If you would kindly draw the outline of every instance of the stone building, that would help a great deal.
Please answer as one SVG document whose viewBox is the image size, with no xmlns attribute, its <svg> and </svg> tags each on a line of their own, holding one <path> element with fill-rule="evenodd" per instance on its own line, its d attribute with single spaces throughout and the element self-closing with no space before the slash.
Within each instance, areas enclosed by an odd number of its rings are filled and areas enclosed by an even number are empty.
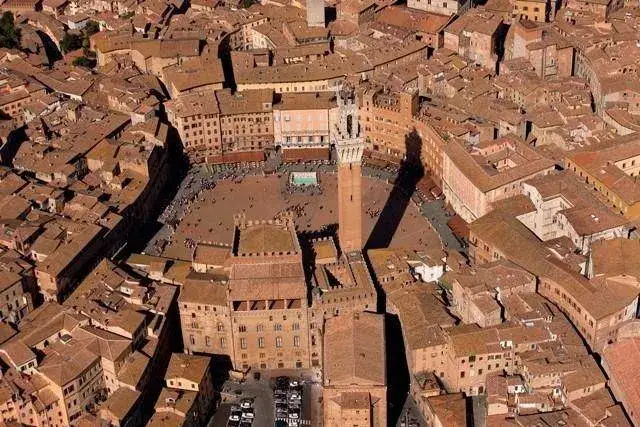
<svg viewBox="0 0 640 427">
<path fill-rule="evenodd" d="M 324 0 L 310 0 L 306 2 L 307 22 L 308 27 L 325 27 L 325 13 Z"/>
<path fill-rule="evenodd" d="M 148 425 L 167 425 L 166 418 L 179 420 L 177 425 L 188 426 L 194 426 L 206 424 L 215 399 L 215 393 L 210 364 L 212 359 L 207 356 L 200 356 L 172 353 L 170 361 L 165 376 L 165 387 L 161 392 L 155 407 L 155 413 Z"/>
<path fill-rule="evenodd" d="M 235 367 L 268 369 L 285 368 L 306 368 L 310 366 L 307 287 L 302 262 L 302 255 L 292 215 L 288 214 L 271 221 L 251 221 L 241 214 L 235 217 L 234 242 L 227 264 L 229 269 L 229 291 L 228 300 L 233 341 L 233 363 Z"/>
<path fill-rule="evenodd" d="M 546 248 L 541 241 L 514 216 L 512 212 L 495 210 L 470 224 L 469 251 L 470 259 L 477 264 L 481 264 L 501 259 L 509 259 L 538 277 L 538 292 L 558 306 L 572 322 L 593 351 L 600 351 L 610 341 L 616 339 L 620 327 L 635 317 L 638 301 L 638 291 L 632 286 L 605 278 L 586 279 Z"/>
<path fill-rule="evenodd" d="M 436 14 L 449 16 L 454 15 L 463 15 L 466 11 L 472 7 L 472 2 L 468 0 L 433 1 L 431 0 L 408 0 L 407 5 L 410 8 L 416 9 Z"/>
<path fill-rule="evenodd" d="M 525 58 L 533 67 L 535 72 L 539 77 L 544 79 L 556 77 L 570 77 L 573 72 L 573 64 L 574 48 L 556 29 L 527 20 L 514 22 L 506 35 L 504 60 L 511 60 L 517 58 Z"/>
<path fill-rule="evenodd" d="M 327 320 L 324 349 L 324 388 L 323 392 L 324 418 L 324 427 L 338 427 L 350 425 L 363 425 L 377 427 L 387 426 L 387 403 L 385 338 L 384 315 L 364 312 Z"/>
<path fill-rule="evenodd" d="M 476 145 L 469 145 L 456 141 L 449 143 L 445 148 L 443 167 L 443 191 L 448 202 L 465 221 L 469 222 L 491 211 L 491 204 L 515 195 L 521 194 L 521 183 L 536 176 L 550 173 L 555 167 L 553 161 L 542 156 L 531 148 L 521 139 L 512 134 L 499 139 Z"/>
<path fill-rule="evenodd" d="M 222 154 L 222 145 L 218 104 L 214 93 L 214 91 L 182 95 L 175 99 L 169 101 L 165 104 L 168 120 L 177 131 L 186 153 L 190 160 L 195 163 L 206 162 L 210 159 Z"/>
<path fill-rule="evenodd" d="M 239 153 L 255 153 L 255 159 L 265 158 L 260 154 L 264 150 L 273 147 L 273 91 L 269 89 L 251 90 L 233 93 L 228 89 L 215 92 L 220 112 L 220 120 L 221 138 L 223 154 L 229 154 L 227 161 L 233 160 L 233 155 Z"/>
<path fill-rule="evenodd" d="M 453 305 L 455 312 L 464 323 L 474 323 L 484 328 L 497 325 L 503 322 L 503 309 L 501 299 L 519 292 L 534 293 L 536 289 L 536 277 L 508 261 L 502 260 L 478 266 L 477 268 L 448 273 L 441 279 L 452 286 Z"/>
<path fill-rule="evenodd" d="M 566 168 L 574 173 L 579 179 L 592 187 L 615 210 L 619 212 L 628 219 L 634 220 L 640 217 L 640 186 L 637 185 L 636 178 L 640 173 L 640 141 L 634 134 L 617 139 L 615 143 L 600 149 L 590 149 L 567 153 L 565 161 Z"/>
<path fill-rule="evenodd" d="M 335 97 L 333 93 L 316 92 L 318 93 L 284 93 L 277 96 L 278 100 L 273 106 L 273 117 L 274 145 L 282 147 L 283 161 L 314 160 L 328 160 L 331 140 L 335 127 L 335 122 L 337 118 L 337 111 Z"/>
<path fill-rule="evenodd" d="M 400 160 L 406 155 L 408 134 L 413 130 L 413 117 L 417 114 L 419 106 L 417 90 L 406 90 L 398 92 L 386 88 L 372 87 L 363 91 L 360 112 L 368 149 L 375 153 L 380 153 Z"/>
<path fill-rule="evenodd" d="M 371 0 L 356 0 L 352 1 L 339 3 L 337 9 L 337 15 L 338 19 L 352 22 L 357 25 L 360 25 L 373 20 L 374 18 L 376 7 L 376 3 Z"/>
<path fill-rule="evenodd" d="M 542 240 L 546 241 L 564 236 L 570 239 L 579 251 L 585 255 L 589 252 L 592 245 L 596 241 L 628 236 L 630 227 L 629 221 L 620 214 L 604 204 L 598 199 L 591 189 L 581 182 L 570 171 L 564 171 L 560 173 L 538 176 L 522 183 L 522 191 L 533 203 L 535 210 L 517 217 Z"/>
<path fill-rule="evenodd" d="M 470 11 L 459 18 L 450 25 L 444 31 L 444 47 L 458 53 L 461 57 L 466 58 L 490 70 L 496 70 L 498 58 L 498 47 L 503 21 L 501 17 L 481 9 L 471 9 Z"/>
<path fill-rule="evenodd" d="M 230 312 L 227 297 L 226 275 L 222 277 L 209 274 L 200 274 L 192 273 L 182 285 L 180 294 L 178 298 L 183 344 L 185 351 L 192 353 L 209 353 L 221 355 L 227 355 L 231 358 L 233 354 L 232 326 L 230 320 Z"/>
</svg>

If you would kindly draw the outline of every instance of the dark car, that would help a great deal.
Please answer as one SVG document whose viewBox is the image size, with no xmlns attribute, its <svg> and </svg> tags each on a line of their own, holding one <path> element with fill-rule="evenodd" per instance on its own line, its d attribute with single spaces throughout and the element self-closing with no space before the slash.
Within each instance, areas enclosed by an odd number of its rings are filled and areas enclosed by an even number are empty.
<svg viewBox="0 0 640 427">
<path fill-rule="evenodd" d="M 284 376 L 280 376 L 275 379 L 276 389 L 281 389 L 285 390 L 288 388 L 289 384 L 289 377 Z"/>
</svg>

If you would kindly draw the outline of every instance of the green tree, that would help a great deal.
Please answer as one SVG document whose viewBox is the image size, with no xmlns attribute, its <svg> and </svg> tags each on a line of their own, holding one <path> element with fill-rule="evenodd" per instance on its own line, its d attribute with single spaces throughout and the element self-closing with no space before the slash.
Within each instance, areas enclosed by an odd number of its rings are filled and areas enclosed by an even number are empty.
<svg viewBox="0 0 640 427">
<path fill-rule="evenodd" d="M 84 56 L 82 56 L 75 58 L 71 63 L 75 66 L 79 66 L 89 68 L 93 67 L 93 65 L 94 61 Z"/>
<path fill-rule="evenodd" d="M 60 45 L 61 50 L 65 53 L 81 48 L 83 45 L 83 39 L 79 34 L 66 33 L 63 39 L 61 40 Z"/>
<path fill-rule="evenodd" d="M 100 30 L 99 24 L 96 21 L 90 20 L 86 25 L 84 29 L 85 36 L 88 38 L 95 34 L 99 32 Z"/>
<path fill-rule="evenodd" d="M 9 48 L 16 48 L 20 47 L 20 29 L 15 27 L 14 18 L 13 14 L 8 11 L 3 13 L 2 17 L 0 17 L 0 47 Z"/>
</svg>

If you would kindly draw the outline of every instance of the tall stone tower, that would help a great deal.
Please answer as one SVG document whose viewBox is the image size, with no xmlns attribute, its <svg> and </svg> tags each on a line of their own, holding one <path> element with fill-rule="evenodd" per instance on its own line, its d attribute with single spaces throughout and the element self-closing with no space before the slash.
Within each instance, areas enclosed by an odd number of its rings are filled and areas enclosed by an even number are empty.
<svg viewBox="0 0 640 427">
<path fill-rule="evenodd" d="M 310 27 L 325 27 L 325 7 L 324 0 L 306 0 L 307 16 L 307 25 Z"/>
<path fill-rule="evenodd" d="M 360 133 L 360 126 L 358 116 L 358 102 L 354 88 L 346 83 L 337 94 L 337 101 L 339 113 L 339 117 L 334 134 L 334 142 L 337 153 L 338 167 L 338 200 L 339 222 L 338 237 L 343 254 L 362 250 L 363 243 L 362 238 L 362 218 L 361 213 L 362 199 L 361 176 L 361 161 L 364 148 L 364 140 Z"/>
</svg>

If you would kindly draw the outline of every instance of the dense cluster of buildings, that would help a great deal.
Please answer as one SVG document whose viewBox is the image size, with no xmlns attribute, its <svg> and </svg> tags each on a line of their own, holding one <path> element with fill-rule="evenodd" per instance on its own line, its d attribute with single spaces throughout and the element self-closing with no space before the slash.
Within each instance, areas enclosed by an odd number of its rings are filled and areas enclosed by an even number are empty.
<svg viewBox="0 0 640 427">
<path fill-rule="evenodd" d="M 213 366 L 222 357 L 234 371 L 313 371 L 323 390 L 318 424 L 384 426 L 391 420 L 388 402 L 389 338 L 402 338 L 411 398 L 430 426 L 533 425 L 623 426 L 640 423 L 639 339 L 640 249 L 637 221 L 640 217 L 640 7 L 620 0 L 490 0 L 480 6 L 466 0 L 341 0 L 190 1 L 4 0 L 0 55 L 0 422 L 39 426 L 86 425 L 206 425 L 220 398 Z M 189 260 L 135 253 L 146 225 L 155 220 L 170 179 L 178 177 L 182 155 L 192 165 L 265 166 L 271 160 L 336 164 L 338 232 L 311 237 L 298 231 L 294 214 L 285 211 L 274 218 L 250 218 L 238 211 L 231 230 L 217 241 L 194 239 Z M 403 168 L 416 160 L 425 171 L 416 188 L 442 196 L 463 249 L 369 248 L 363 228 L 363 166 Z M 397 319 L 400 331 L 388 328 Z"/>
</svg>

